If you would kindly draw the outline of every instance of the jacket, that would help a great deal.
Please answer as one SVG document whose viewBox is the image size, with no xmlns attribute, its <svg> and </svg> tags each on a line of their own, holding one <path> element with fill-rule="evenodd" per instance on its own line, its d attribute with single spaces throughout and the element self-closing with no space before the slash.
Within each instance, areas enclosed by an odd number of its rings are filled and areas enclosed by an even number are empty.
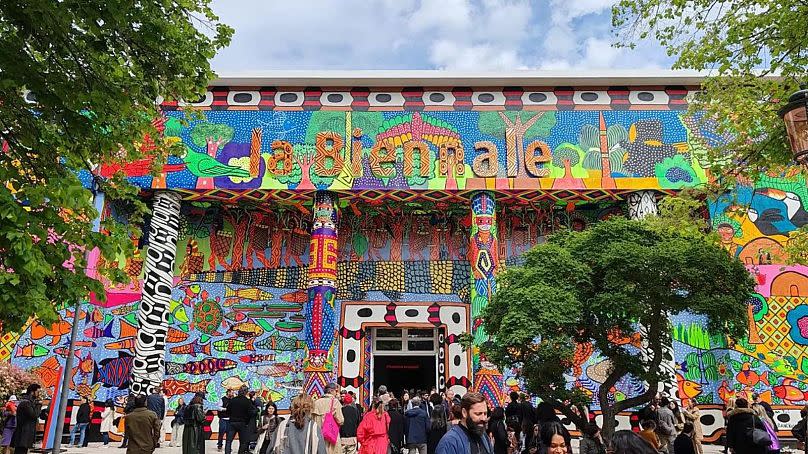
<svg viewBox="0 0 808 454">
<path fill-rule="evenodd" d="M 458 424 L 453 426 L 440 441 L 436 449 L 435 454 L 467 454 L 471 452 L 471 446 L 467 430 Z M 480 437 L 482 442 L 483 453 L 493 454 L 493 448 L 488 436 L 484 435 Z"/>
<path fill-rule="evenodd" d="M 729 422 L 727 428 L 727 446 L 735 450 L 735 454 L 765 454 L 767 448 L 754 445 L 751 440 L 750 433 L 753 427 L 765 430 L 763 423 L 758 417 L 753 414 L 753 410 L 748 408 L 737 408 L 728 412 Z"/>
<path fill-rule="evenodd" d="M 647 429 L 649 430 L 642 430 L 637 434 L 656 450 L 658 451 L 660 447 L 658 438 L 656 432 L 653 430 Z"/>
<path fill-rule="evenodd" d="M 175 411 L 173 420 L 172 421 L 172 425 L 184 425 L 184 417 L 185 409 L 187 408 L 187 404 L 182 403 L 184 404 L 179 405 Z"/>
<path fill-rule="evenodd" d="M 357 429 L 360 422 L 360 413 L 357 407 L 352 404 L 342 406 L 343 423 L 340 427 L 340 438 L 355 438 L 357 433 Z"/>
<path fill-rule="evenodd" d="M 151 393 L 147 398 L 147 409 L 155 413 L 159 420 L 163 420 L 165 416 L 165 402 L 162 395 L 155 393 Z"/>
<path fill-rule="evenodd" d="M 237 422 L 246 423 L 256 416 L 258 412 L 253 402 L 245 396 L 237 396 L 229 401 L 227 408 L 232 423 L 239 423 Z"/>
<path fill-rule="evenodd" d="M 82 403 L 79 407 L 76 416 L 76 424 L 86 423 L 90 423 L 90 405 L 86 403 Z"/>
<path fill-rule="evenodd" d="M 671 409 L 666 407 L 660 407 L 657 411 L 657 433 L 662 437 L 672 440 L 676 437 L 676 428 L 677 420 Z"/>
<path fill-rule="evenodd" d="M 183 417 L 184 425 L 182 440 L 182 454 L 204 454 L 204 443 L 205 437 L 203 427 L 205 423 L 205 415 L 201 405 L 197 404 L 190 404 L 185 406 Z"/>
<path fill-rule="evenodd" d="M 674 454 L 696 454 L 694 445 L 692 437 L 684 433 L 680 433 L 676 438 L 673 445 Z"/>
<path fill-rule="evenodd" d="M 428 440 L 428 436 L 431 425 L 430 419 L 422 408 L 414 408 L 405 412 L 405 416 L 406 420 L 405 424 L 406 440 L 407 444 L 414 445 L 426 444 Z"/>
<path fill-rule="evenodd" d="M 160 422 L 156 414 L 152 411 L 146 408 L 140 407 L 133 410 L 126 418 L 125 429 L 125 433 L 128 438 L 127 454 L 152 454 L 159 441 L 160 435 Z"/>
<path fill-rule="evenodd" d="M 115 412 L 114 408 L 105 407 L 101 414 L 100 432 L 105 433 L 112 432 L 113 429 Z"/>
<path fill-rule="evenodd" d="M 280 422 L 277 430 L 273 433 L 267 450 L 267 454 L 326 454 L 326 445 L 321 431 L 314 421 L 307 417 L 304 422 L 302 428 L 298 428 L 292 420 L 284 420 Z M 277 442 L 278 450 L 273 452 Z M 308 434 L 311 438 L 306 438 Z"/>
<path fill-rule="evenodd" d="M 499 419 L 497 420 L 492 420 L 489 426 L 489 432 L 491 433 L 493 440 L 493 444 L 494 454 L 507 454 L 509 445 L 508 433 L 503 419 Z"/>
<path fill-rule="evenodd" d="M 596 439 L 585 435 L 581 439 L 579 449 L 580 454 L 605 454 L 606 452 L 603 443 Z"/>
<path fill-rule="evenodd" d="M 405 426 L 405 417 L 399 410 L 389 410 L 387 413 L 389 420 L 388 434 L 390 443 L 400 448 L 404 446 Z"/>
<path fill-rule="evenodd" d="M 357 430 L 357 440 L 360 445 L 359 454 L 387 454 L 388 446 L 388 429 L 391 421 L 389 413 L 383 413 L 379 417 L 375 411 L 369 411 L 364 417 Z"/>
<path fill-rule="evenodd" d="M 342 410 L 342 406 L 338 399 L 330 395 L 327 395 L 316 400 L 313 407 L 312 414 L 313 419 L 320 430 L 323 427 L 325 414 L 331 413 L 338 425 L 341 426 L 344 421 Z M 331 444 L 326 441 L 326 451 L 330 454 L 336 454 L 342 451 L 340 441 L 338 436 L 335 444 Z"/>
<path fill-rule="evenodd" d="M 686 421 L 691 422 L 694 426 L 694 430 L 693 439 L 698 442 L 701 442 L 703 439 L 703 429 L 702 425 L 700 421 L 700 412 L 697 406 L 690 409 L 682 409 Z"/>
<path fill-rule="evenodd" d="M 41 401 L 32 399 L 28 393 L 22 395 L 19 403 L 17 409 L 16 421 L 17 425 L 11 440 L 11 446 L 28 448 L 32 448 L 35 442 L 36 434 L 36 426 L 42 407 Z"/>
</svg>

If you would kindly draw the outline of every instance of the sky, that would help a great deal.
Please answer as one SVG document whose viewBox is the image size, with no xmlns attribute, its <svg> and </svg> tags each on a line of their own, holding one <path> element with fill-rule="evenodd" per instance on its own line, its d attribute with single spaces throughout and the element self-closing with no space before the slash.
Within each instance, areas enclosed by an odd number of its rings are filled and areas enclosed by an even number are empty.
<svg viewBox="0 0 808 454">
<path fill-rule="evenodd" d="M 611 45 L 617 40 L 611 29 L 611 7 L 615 0 L 213 0 L 212 5 L 221 20 L 235 29 L 231 44 L 213 59 L 213 68 L 220 76 L 261 70 L 435 69 L 465 71 L 523 70 L 668 69 L 673 62 L 655 42 L 642 42 L 634 49 L 616 48 Z"/>
</svg>

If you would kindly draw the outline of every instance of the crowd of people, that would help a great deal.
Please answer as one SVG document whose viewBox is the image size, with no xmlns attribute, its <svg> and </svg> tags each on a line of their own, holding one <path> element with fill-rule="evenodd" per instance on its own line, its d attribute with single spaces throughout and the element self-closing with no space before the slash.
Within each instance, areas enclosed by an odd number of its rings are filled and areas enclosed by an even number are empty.
<svg viewBox="0 0 808 454">
<path fill-rule="evenodd" d="M 340 389 L 336 383 L 326 385 L 323 396 L 315 399 L 304 393 L 292 398 L 289 416 L 280 416 L 274 402 L 265 402 L 247 387 L 226 393 L 218 410 L 219 422 L 217 450 L 232 454 L 233 442 L 238 441 L 237 454 L 572 454 L 571 436 L 551 405 L 542 402 L 535 408 L 526 394 L 512 393 L 506 407 L 490 408 L 482 394 L 470 392 L 461 397 L 448 390 L 444 392 L 402 391 L 398 397 L 381 385 L 366 412 L 359 404 L 354 394 Z M 609 440 L 603 440 L 600 429 L 585 409 L 570 407 L 572 411 L 588 421 L 581 429 L 579 454 L 703 454 L 703 436 L 698 407 L 691 401 L 682 409 L 676 401 L 659 395 L 637 413 L 641 429 L 638 433 L 628 430 L 616 431 Z M 754 394 L 751 402 L 739 397 L 726 412 L 725 454 L 779 454 L 781 446 L 773 411 L 770 405 Z M 158 387 L 149 395 L 129 395 L 124 410 L 124 437 L 121 447 L 127 449 L 127 454 L 152 454 L 163 438 L 162 426 L 166 413 L 166 400 Z M 34 384 L 18 399 L 13 395 L 4 406 L 1 420 L 0 454 L 26 454 L 34 445 L 37 421 L 42 411 L 39 385 Z M 183 454 L 205 454 L 205 428 L 204 393 L 196 393 L 187 405 L 181 397 L 170 423 L 172 433 L 169 446 L 180 446 Z M 70 446 L 86 446 L 92 403 L 83 398 L 75 413 L 75 423 L 70 431 Z M 101 431 L 105 446 L 109 443 L 115 412 L 113 402 L 107 402 L 101 413 Z M 798 441 L 805 442 L 808 423 L 807 405 L 802 411 L 802 419 L 791 431 Z"/>
</svg>

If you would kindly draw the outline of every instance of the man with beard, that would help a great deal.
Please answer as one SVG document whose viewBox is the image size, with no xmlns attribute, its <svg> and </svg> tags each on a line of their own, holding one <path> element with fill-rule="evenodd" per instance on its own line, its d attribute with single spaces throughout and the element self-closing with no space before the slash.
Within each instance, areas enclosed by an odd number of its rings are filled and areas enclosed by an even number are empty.
<svg viewBox="0 0 808 454">
<path fill-rule="evenodd" d="M 462 418 L 460 424 L 454 425 L 439 442 L 435 454 L 492 454 L 494 450 L 486 433 L 488 419 L 487 412 L 487 404 L 481 393 L 471 392 L 465 395 L 461 401 Z"/>
</svg>

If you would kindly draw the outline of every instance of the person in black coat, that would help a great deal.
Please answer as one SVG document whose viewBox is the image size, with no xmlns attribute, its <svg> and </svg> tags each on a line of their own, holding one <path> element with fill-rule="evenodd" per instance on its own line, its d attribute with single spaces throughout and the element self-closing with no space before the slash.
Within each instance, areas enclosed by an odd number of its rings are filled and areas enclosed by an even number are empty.
<svg viewBox="0 0 808 454">
<path fill-rule="evenodd" d="M 727 445 L 734 454 L 766 454 L 767 448 L 762 446 L 757 446 L 752 443 L 751 432 L 753 428 L 766 429 L 762 421 L 756 416 L 755 416 L 746 399 L 740 398 L 736 400 L 736 406 L 734 410 L 728 412 L 729 419 L 726 436 L 727 440 Z"/>
<path fill-rule="evenodd" d="M 17 424 L 11 440 L 11 446 L 14 446 L 14 454 L 27 454 L 28 450 L 32 448 L 35 442 L 37 421 L 42 410 L 42 404 L 40 398 L 40 394 L 41 386 L 37 384 L 32 384 L 28 386 L 26 393 L 22 395 L 17 408 L 16 420 Z"/>
<path fill-rule="evenodd" d="M 494 454 L 507 454 L 509 445 L 508 436 L 505 421 L 505 413 L 503 407 L 497 407 L 492 410 L 488 426 L 488 431 L 493 439 Z"/>
<path fill-rule="evenodd" d="M 390 421 L 388 429 L 388 437 L 391 444 L 402 449 L 404 445 L 405 423 L 405 418 L 400 408 L 399 401 L 392 397 L 388 403 L 388 414 L 390 418 Z"/>
<path fill-rule="evenodd" d="M 683 426 L 682 432 L 675 439 L 673 447 L 674 451 L 674 454 L 696 454 L 693 437 L 694 425 L 687 421 Z"/>
</svg>

